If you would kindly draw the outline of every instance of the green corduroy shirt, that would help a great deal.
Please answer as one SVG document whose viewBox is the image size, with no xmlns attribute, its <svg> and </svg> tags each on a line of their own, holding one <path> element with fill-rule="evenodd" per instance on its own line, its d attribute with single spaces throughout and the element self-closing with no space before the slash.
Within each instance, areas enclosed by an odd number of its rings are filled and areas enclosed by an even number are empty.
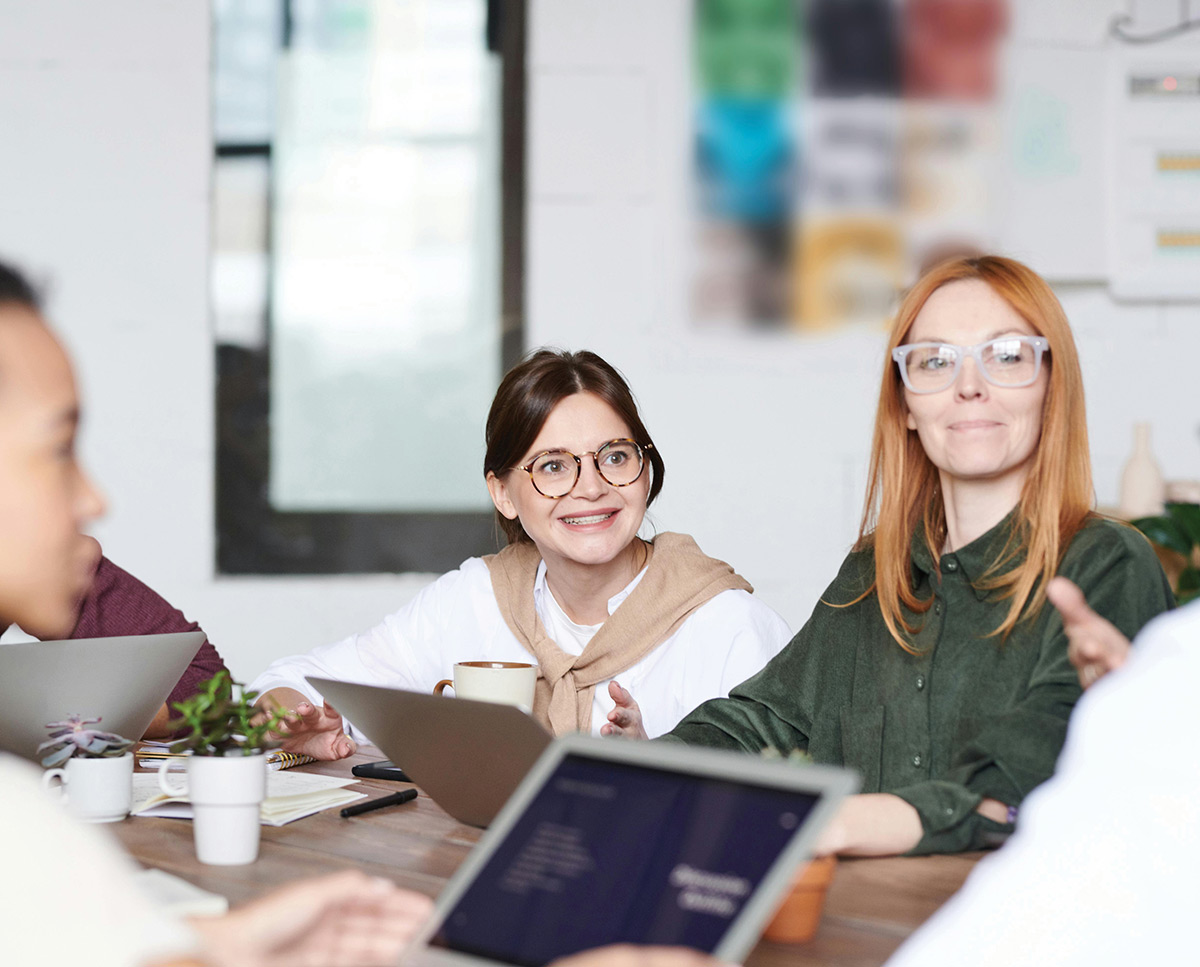
<svg viewBox="0 0 1200 967">
<path fill-rule="evenodd" d="M 1006 641 L 988 636 L 1006 617 L 1010 601 L 974 586 L 1004 547 L 1012 516 L 964 548 L 942 556 L 935 566 L 920 534 L 913 545 L 912 576 L 917 597 L 935 601 L 924 617 L 907 616 L 922 625 L 913 642 L 920 653 L 906 653 L 888 633 L 874 594 L 849 607 L 833 607 L 853 600 L 871 583 L 872 552 L 852 552 L 799 634 L 760 673 L 735 688 L 727 699 L 710 700 L 685 717 L 665 739 L 751 751 L 806 749 L 817 763 L 851 766 L 862 775 L 862 792 L 892 792 L 916 807 L 925 833 L 912 853 L 953 852 L 997 845 L 1014 827 L 985 819 L 974 810 L 985 796 L 1015 806 L 1053 771 L 1071 711 L 1081 692 L 1076 672 L 1070 664 L 1061 617 L 1051 604 L 1017 625 Z M 1107 519 L 1093 519 L 1073 538 L 1058 572 L 1080 586 L 1091 607 L 1132 638 L 1148 620 L 1174 605 L 1169 584 L 1148 541 L 1132 528 Z"/>
</svg>

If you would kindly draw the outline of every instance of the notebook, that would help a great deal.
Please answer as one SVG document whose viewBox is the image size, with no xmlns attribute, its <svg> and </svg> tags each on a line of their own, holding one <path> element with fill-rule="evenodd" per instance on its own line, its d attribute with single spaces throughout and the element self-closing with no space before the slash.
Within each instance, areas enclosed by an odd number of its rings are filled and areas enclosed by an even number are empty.
<svg viewBox="0 0 1200 967">
<path fill-rule="evenodd" d="M 99 728 L 139 740 L 205 640 L 203 631 L 180 633 L 36 642 L 0 646 L 0 749 L 37 762 L 36 748 L 50 735 L 44 725 L 77 713 L 89 719 L 102 718 Z"/>
<path fill-rule="evenodd" d="M 535 719 L 513 706 L 432 695 L 384 687 L 310 677 L 306 680 L 334 707 L 364 733 L 428 795 L 455 819 L 470 825 L 487 826 L 553 738 Z"/>
<path fill-rule="evenodd" d="M 572 735 L 553 741 L 438 898 L 433 917 L 403 956 L 404 964 L 443 965 L 470 963 L 538 967 L 563 956 L 612 943 L 685 945 L 732 963 L 740 962 L 757 940 L 820 831 L 845 796 L 857 789 L 857 777 L 849 770 L 793 765 L 742 753 L 684 747 L 675 743 L 627 741 Z"/>
<path fill-rule="evenodd" d="M 367 793 L 345 787 L 358 785 L 359 780 L 306 773 L 291 773 L 272 771 L 267 774 L 266 797 L 260 807 L 260 824 L 279 827 L 329 808 L 344 806 L 365 798 Z M 187 795 L 171 796 L 161 791 L 157 774 L 137 773 L 133 775 L 131 816 L 142 816 L 193 819 L 192 806 Z"/>
</svg>

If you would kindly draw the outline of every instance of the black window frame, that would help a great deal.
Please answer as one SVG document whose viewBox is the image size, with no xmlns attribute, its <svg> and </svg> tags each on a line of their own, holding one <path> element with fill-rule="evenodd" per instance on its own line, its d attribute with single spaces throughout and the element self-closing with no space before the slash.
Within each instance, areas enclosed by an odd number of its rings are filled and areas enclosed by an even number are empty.
<svg viewBox="0 0 1200 967">
<path fill-rule="evenodd" d="M 269 463 L 270 353 L 273 323 L 268 285 L 266 343 L 262 348 L 216 345 L 216 446 L 215 450 L 216 566 L 218 576 L 403 572 L 442 572 L 456 567 L 468 557 L 497 551 L 504 542 L 492 512 L 385 513 L 373 512 L 283 512 L 271 507 L 268 487 Z M 487 10 L 487 48 L 501 57 L 501 174 L 500 368 L 496 380 L 522 355 L 524 343 L 526 52 L 528 0 L 489 0 Z M 270 143 L 216 143 L 215 158 L 262 157 L 270 170 L 273 161 Z M 283 47 L 290 45 L 291 0 L 283 0 Z M 273 255 L 268 244 L 268 278 L 273 272 Z"/>
</svg>

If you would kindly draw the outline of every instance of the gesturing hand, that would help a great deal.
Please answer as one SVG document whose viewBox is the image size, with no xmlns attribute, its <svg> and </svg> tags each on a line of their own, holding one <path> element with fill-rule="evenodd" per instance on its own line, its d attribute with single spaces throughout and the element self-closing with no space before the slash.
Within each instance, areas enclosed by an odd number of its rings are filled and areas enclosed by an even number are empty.
<svg viewBox="0 0 1200 967">
<path fill-rule="evenodd" d="M 291 712 L 280 723 L 276 733 L 282 738 L 282 747 L 285 751 L 308 755 L 317 759 L 328 760 L 344 758 L 354 754 L 357 749 L 356 743 L 343 730 L 342 716 L 327 702 L 319 709 L 306 699 L 296 703 Z"/>
<path fill-rule="evenodd" d="M 630 693 L 614 679 L 608 686 L 610 696 L 617 705 L 607 716 L 608 722 L 602 726 L 600 731 L 603 736 L 619 736 L 635 739 L 648 739 L 643 723 L 640 708 Z"/>
<path fill-rule="evenodd" d="M 1081 685 L 1085 690 L 1106 674 L 1124 664 L 1130 650 L 1130 642 L 1121 631 L 1090 608 L 1079 588 L 1066 578 L 1056 576 L 1047 586 L 1047 597 L 1060 613 L 1069 644 L 1068 657 L 1078 674 Z"/>
</svg>

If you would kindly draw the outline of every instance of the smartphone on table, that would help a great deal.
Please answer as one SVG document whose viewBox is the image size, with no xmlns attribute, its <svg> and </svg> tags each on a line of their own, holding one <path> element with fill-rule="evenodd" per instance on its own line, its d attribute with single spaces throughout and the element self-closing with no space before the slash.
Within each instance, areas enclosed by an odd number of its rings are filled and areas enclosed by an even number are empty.
<svg viewBox="0 0 1200 967">
<path fill-rule="evenodd" d="M 412 782 L 402 769 L 389 760 L 380 760 L 374 762 L 358 764 L 352 767 L 352 775 L 361 778 L 365 778 Z"/>
</svg>

